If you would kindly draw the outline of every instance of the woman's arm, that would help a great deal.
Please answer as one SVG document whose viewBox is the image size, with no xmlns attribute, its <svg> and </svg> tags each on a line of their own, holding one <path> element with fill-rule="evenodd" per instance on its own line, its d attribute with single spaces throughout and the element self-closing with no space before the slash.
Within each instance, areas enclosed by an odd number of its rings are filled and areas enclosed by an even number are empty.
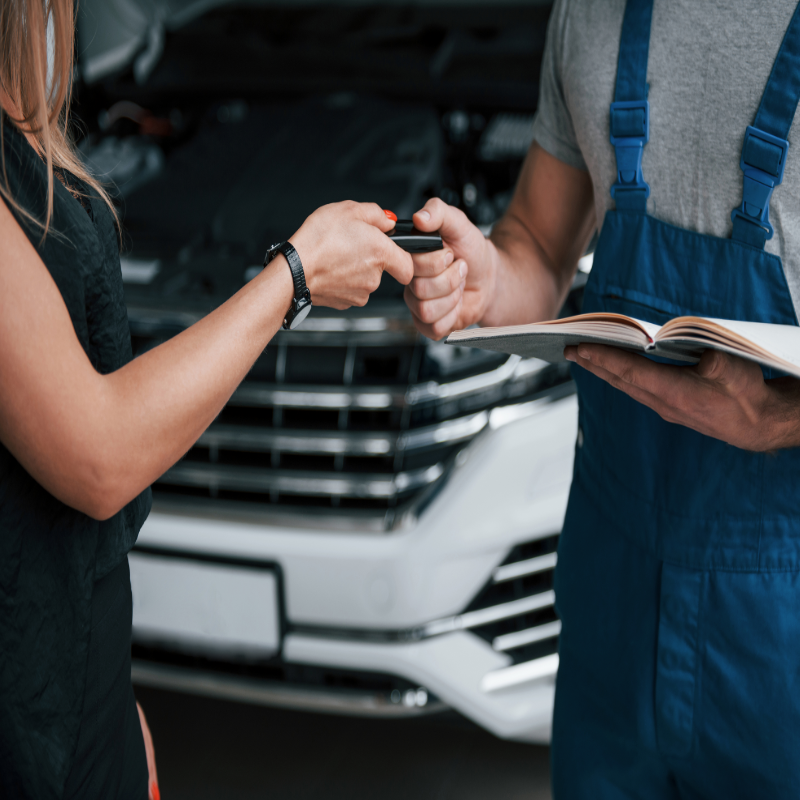
<svg viewBox="0 0 800 800">
<path fill-rule="evenodd" d="M 174 464 L 209 426 L 279 328 L 294 293 L 289 267 L 281 255 L 227 302 L 187 330 L 105 377 L 95 371 L 79 342 L 62 297 L 43 262 L 4 203 L 0 204 L 0 439 L 25 468 L 45 489 L 67 504 L 97 519 L 108 519 Z M 350 203 L 329 205 L 312 214 L 291 240 L 300 255 L 314 303 L 339 308 L 365 304 L 386 269 L 404 284 L 413 277 L 412 259 L 382 233 L 394 225 L 377 205 Z"/>
</svg>

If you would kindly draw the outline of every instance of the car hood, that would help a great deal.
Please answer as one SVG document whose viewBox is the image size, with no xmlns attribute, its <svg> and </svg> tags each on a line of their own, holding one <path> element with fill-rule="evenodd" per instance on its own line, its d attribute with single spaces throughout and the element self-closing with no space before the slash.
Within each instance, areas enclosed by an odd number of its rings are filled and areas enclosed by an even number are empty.
<svg viewBox="0 0 800 800">
<path fill-rule="evenodd" d="M 240 0 L 81 0 L 78 9 L 79 62 L 84 80 L 91 83 L 123 69 L 133 63 L 136 77 L 143 81 L 157 61 L 163 48 L 165 32 L 182 26 L 211 9 L 227 5 L 264 5 L 256 0 L 244 3 Z"/>
<path fill-rule="evenodd" d="M 132 64 L 136 80 L 143 83 L 157 63 L 163 50 L 166 32 L 177 29 L 211 10 L 226 6 L 252 7 L 267 6 L 278 8 L 335 5 L 338 0 L 82 0 L 78 5 L 78 19 L 79 63 L 83 79 L 89 84 L 122 70 Z M 438 5 L 466 5 L 487 6 L 490 0 L 382 0 L 380 6 L 393 5 L 415 6 Z M 505 5 L 548 5 L 550 0 L 506 0 Z M 356 5 L 371 5 L 370 0 L 357 0 Z"/>
</svg>

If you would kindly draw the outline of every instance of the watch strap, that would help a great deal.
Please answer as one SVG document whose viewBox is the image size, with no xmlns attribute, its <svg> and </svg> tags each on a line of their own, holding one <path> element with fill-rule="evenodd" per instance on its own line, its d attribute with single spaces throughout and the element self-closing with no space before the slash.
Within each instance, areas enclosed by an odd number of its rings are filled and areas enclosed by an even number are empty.
<svg viewBox="0 0 800 800">
<path fill-rule="evenodd" d="M 303 266 L 300 258 L 296 250 L 290 242 L 288 241 L 282 243 L 278 249 L 285 257 L 289 266 L 293 279 L 295 292 L 294 295 L 298 300 L 306 294 L 307 290 Z"/>
</svg>

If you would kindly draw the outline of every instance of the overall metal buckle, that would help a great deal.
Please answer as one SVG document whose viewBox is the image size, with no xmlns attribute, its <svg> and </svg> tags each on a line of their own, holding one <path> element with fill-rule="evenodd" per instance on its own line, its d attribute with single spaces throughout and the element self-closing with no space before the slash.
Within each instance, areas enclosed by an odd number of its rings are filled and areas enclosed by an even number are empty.
<svg viewBox="0 0 800 800">
<path fill-rule="evenodd" d="M 769 205 L 774 188 L 782 183 L 789 142 L 749 125 L 746 131 L 740 166 L 744 173 L 743 194 L 743 203 L 730 214 L 733 222 L 739 217 L 766 230 L 768 240 L 774 235 L 774 230 L 769 220 Z"/>
</svg>

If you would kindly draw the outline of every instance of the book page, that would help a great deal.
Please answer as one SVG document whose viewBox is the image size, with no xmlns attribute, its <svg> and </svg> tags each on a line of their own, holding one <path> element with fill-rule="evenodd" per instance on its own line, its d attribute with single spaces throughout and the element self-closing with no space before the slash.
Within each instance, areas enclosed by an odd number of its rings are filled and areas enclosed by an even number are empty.
<svg viewBox="0 0 800 800">
<path fill-rule="evenodd" d="M 682 317 L 668 322 L 656 337 L 659 348 L 668 349 L 672 342 L 683 351 L 694 349 L 698 352 L 707 347 L 719 349 L 800 377 L 800 327 L 796 326 L 694 317 Z"/>
<path fill-rule="evenodd" d="M 492 350 L 529 357 L 536 357 L 552 363 L 563 361 L 563 351 L 565 347 L 582 343 L 597 343 L 643 352 L 653 341 L 660 327 L 622 315 L 597 313 L 538 323 L 516 326 L 476 328 L 453 332 L 447 339 L 447 343 Z"/>
<path fill-rule="evenodd" d="M 504 336 L 515 336 L 531 333 L 544 333 L 585 334 L 644 345 L 654 340 L 661 326 L 623 315 L 612 313 L 589 313 L 561 319 L 513 326 L 473 328 L 452 332 L 448 338 L 448 343 L 457 343 L 461 341 Z"/>
</svg>

